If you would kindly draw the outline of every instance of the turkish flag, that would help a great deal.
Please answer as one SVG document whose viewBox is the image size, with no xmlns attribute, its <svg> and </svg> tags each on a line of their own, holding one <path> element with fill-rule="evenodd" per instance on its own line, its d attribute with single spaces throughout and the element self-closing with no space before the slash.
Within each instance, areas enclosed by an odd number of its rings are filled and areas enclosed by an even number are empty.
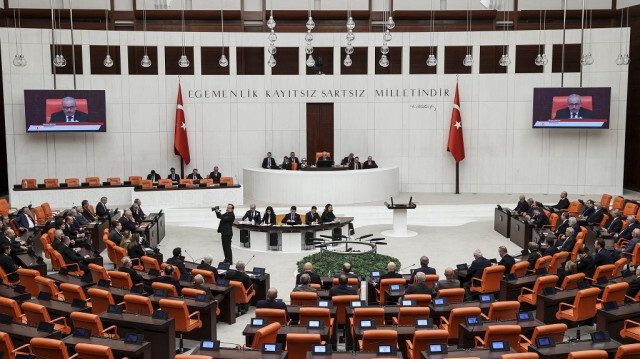
<svg viewBox="0 0 640 359">
<path fill-rule="evenodd" d="M 461 161 L 465 158 L 464 144 L 460 109 L 460 105 L 458 89 L 458 85 L 456 84 L 455 96 L 452 115 L 450 127 L 449 139 L 448 140 L 447 151 L 451 153 L 457 163 Z"/>
<path fill-rule="evenodd" d="M 183 108 L 183 104 L 181 92 L 181 85 L 179 85 L 176 113 L 175 131 L 174 148 L 174 154 L 181 156 L 186 165 L 190 163 L 190 155 L 187 134 L 187 130 L 184 112 Z"/>
</svg>

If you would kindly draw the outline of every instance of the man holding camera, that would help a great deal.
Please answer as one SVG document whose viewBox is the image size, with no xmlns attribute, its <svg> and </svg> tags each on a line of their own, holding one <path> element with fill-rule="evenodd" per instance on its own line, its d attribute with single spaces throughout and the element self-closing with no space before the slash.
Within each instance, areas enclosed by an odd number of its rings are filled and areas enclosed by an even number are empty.
<svg viewBox="0 0 640 359">
<path fill-rule="evenodd" d="M 228 204 L 225 213 L 222 215 L 219 206 L 213 207 L 212 210 L 215 211 L 217 218 L 220 220 L 217 232 L 221 234 L 222 243 L 224 255 L 225 257 L 224 262 L 227 263 L 232 264 L 232 257 L 231 242 L 233 234 L 232 227 L 233 223 L 235 219 L 234 210 L 234 204 Z"/>
</svg>

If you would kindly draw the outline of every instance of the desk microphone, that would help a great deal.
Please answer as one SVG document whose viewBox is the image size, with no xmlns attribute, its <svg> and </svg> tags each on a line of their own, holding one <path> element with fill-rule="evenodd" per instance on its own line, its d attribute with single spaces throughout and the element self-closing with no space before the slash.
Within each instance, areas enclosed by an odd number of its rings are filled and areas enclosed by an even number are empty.
<svg viewBox="0 0 640 359">
<path fill-rule="evenodd" d="M 413 264 L 412 264 L 403 268 L 402 268 L 397 272 L 401 272 L 406 269 L 412 267 L 416 265 L 415 263 Z"/>
<path fill-rule="evenodd" d="M 251 261 L 255 256 L 254 254 L 245 264 L 245 269 L 250 261 L 251 263 Z"/>
<path fill-rule="evenodd" d="M 186 249 L 184 249 L 185 254 L 187 254 L 193 262 L 195 262 L 194 258 L 190 255 Z"/>
</svg>

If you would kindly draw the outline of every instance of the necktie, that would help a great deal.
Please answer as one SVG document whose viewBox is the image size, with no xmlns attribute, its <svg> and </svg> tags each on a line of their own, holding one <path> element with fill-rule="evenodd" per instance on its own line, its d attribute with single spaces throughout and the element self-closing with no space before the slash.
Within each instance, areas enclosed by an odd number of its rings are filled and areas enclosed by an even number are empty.
<svg viewBox="0 0 640 359">
<path fill-rule="evenodd" d="M 67 122 L 72 122 L 72 117 L 71 116 L 67 116 Z"/>
</svg>

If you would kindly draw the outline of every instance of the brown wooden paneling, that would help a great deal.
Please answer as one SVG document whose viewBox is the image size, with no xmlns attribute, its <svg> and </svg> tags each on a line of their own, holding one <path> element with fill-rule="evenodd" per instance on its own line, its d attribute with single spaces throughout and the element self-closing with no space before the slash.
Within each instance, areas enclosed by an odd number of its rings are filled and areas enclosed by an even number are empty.
<svg viewBox="0 0 640 359">
<path fill-rule="evenodd" d="M 462 62 L 467 52 L 467 46 L 446 46 L 445 49 L 445 62 L 444 64 L 445 74 L 471 74 L 471 67 L 464 66 Z M 478 61 L 477 55 L 472 53 L 474 57 L 474 61 Z"/>
<path fill-rule="evenodd" d="M 277 49 L 277 52 L 274 56 L 276 60 L 276 66 L 272 68 L 272 75 L 299 75 L 299 61 L 300 55 L 298 47 L 281 47 Z"/>
<path fill-rule="evenodd" d="M 503 53 L 503 46 L 481 46 L 480 49 L 479 69 L 479 73 L 483 74 L 500 73 L 507 73 L 507 67 L 499 66 L 499 61 Z M 510 66 L 514 64 L 512 63 Z"/>
<path fill-rule="evenodd" d="M 429 47 L 410 47 L 409 72 L 411 74 L 436 74 L 437 66 L 431 67 L 426 65 L 427 58 L 429 57 L 430 51 Z M 437 47 L 433 47 L 433 53 L 438 59 Z"/>
<path fill-rule="evenodd" d="M 0 195 L 4 196 L 8 194 L 9 187 L 8 180 L 8 172 L 7 170 L 8 166 L 7 160 L 6 133 L 5 123 L 4 100 L 3 91 L 4 86 L 0 86 L 0 168 L 4 169 L 0 173 Z M 1 61 L 0 64 L 0 83 L 3 83 L 3 69 Z M 16 203 L 12 203 L 16 207 L 22 204 Z M 3 55 L 0 49 L 0 56 Z"/>
<path fill-rule="evenodd" d="M 264 75 L 265 57 L 265 49 L 262 47 L 238 47 L 236 51 L 237 57 L 237 71 L 238 75 Z"/>
<path fill-rule="evenodd" d="M 637 115 L 640 111 L 640 61 L 634 60 L 639 58 L 640 54 L 640 20 L 637 13 L 633 10 L 639 10 L 640 6 L 633 6 L 631 13 L 634 17 L 630 18 L 630 25 L 631 29 L 630 38 L 630 56 L 632 60 L 628 66 L 628 79 L 626 119 L 625 142 L 624 176 L 623 187 L 629 189 L 636 191 L 640 191 L 640 167 L 638 164 L 638 154 L 640 154 L 640 122 Z M 618 53 L 614 53 L 608 58 L 602 60 L 614 62 Z M 620 121 L 625 120 L 621 118 Z"/>
<path fill-rule="evenodd" d="M 189 60 L 189 66 L 184 68 L 179 66 L 178 63 L 183 52 L 182 47 L 165 47 L 165 74 L 170 75 L 194 75 L 194 52 L 193 47 L 185 47 L 184 52 Z"/>
<path fill-rule="evenodd" d="M 147 48 L 147 54 L 151 61 L 151 66 L 147 68 L 142 67 L 140 63 L 143 57 L 144 53 L 144 46 L 128 46 L 128 64 L 129 74 L 134 75 L 157 75 L 158 71 L 157 48 L 149 46 Z"/>
<path fill-rule="evenodd" d="M 67 63 L 65 67 L 55 67 L 56 74 L 73 74 L 73 69 L 72 54 L 71 45 L 57 45 L 57 52 L 63 55 Z M 82 45 L 75 45 L 75 64 L 76 74 L 82 74 L 83 65 L 82 58 Z M 52 45 L 50 45 L 50 63 L 52 74 L 54 70 L 53 67 L 54 50 Z"/>
<path fill-rule="evenodd" d="M 385 68 L 380 65 L 379 61 L 382 54 L 380 51 L 380 47 L 375 47 L 375 64 L 376 62 L 375 71 L 375 75 L 386 74 L 402 74 L 402 47 L 390 47 L 387 56 L 389 62 L 389 66 Z"/>
<path fill-rule="evenodd" d="M 312 68 L 306 67 L 306 75 L 313 75 L 320 71 L 324 74 L 329 75 L 333 75 L 333 55 L 334 49 L 331 47 L 319 47 L 314 49 L 313 56 L 316 62 L 316 66 Z M 322 65 L 320 66 L 319 62 L 320 58 L 322 61 Z"/>
<path fill-rule="evenodd" d="M 566 44 L 565 51 L 564 72 L 580 72 L 581 46 L 580 44 Z M 553 44 L 553 58 L 551 59 L 552 67 L 552 72 L 556 73 L 561 73 L 562 63 L 562 44 Z"/>
<path fill-rule="evenodd" d="M 535 60 L 538 54 L 538 45 L 516 45 L 516 52 L 515 73 L 542 73 L 545 66 L 538 66 L 535 64 Z M 540 53 L 544 53 L 544 45 L 541 45 Z"/>
<path fill-rule="evenodd" d="M 202 75 L 230 75 L 231 58 L 228 47 L 226 47 L 224 52 L 229 64 L 227 67 L 222 67 L 219 65 L 219 61 L 222 54 L 222 47 L 201 47 L 201 71 Z"/>
<path fill-rule="evenodd" d="M 109 68 L 104 66 L 104 60 L 107 53 L 107 46 L 95 45 L 90 45 L 90 64 L 91 74 L 110 75 L 117 75 L 121 74 L 120 57 L 120 46 L 109 46 L 109 52 L 111 57 L 113 61 L 113 66 Z"/>
<path fill-rule="evenodd" d="M 368 48 L 364 47 L 355 47 L 353 54 L 350 55 L 353 64 L 349 67 L 344 66 L 344 60 L 346 56 L 345 49 L 343 46 L 341 49 L 341 74 L 346 75 L 366 75 L 368 70 Z"/>
<path fill-rule="evenodd" d="M 309 164 L 315 164 L 315 156 L 316 152 L 326 151 L 331 153 L 331 157 L 335 161 L 337 156 L 334 152 L 334 103 L 307 103 L 307 123 L 306 127 L 307 141 L 307 159 Z"/>
</svg>

